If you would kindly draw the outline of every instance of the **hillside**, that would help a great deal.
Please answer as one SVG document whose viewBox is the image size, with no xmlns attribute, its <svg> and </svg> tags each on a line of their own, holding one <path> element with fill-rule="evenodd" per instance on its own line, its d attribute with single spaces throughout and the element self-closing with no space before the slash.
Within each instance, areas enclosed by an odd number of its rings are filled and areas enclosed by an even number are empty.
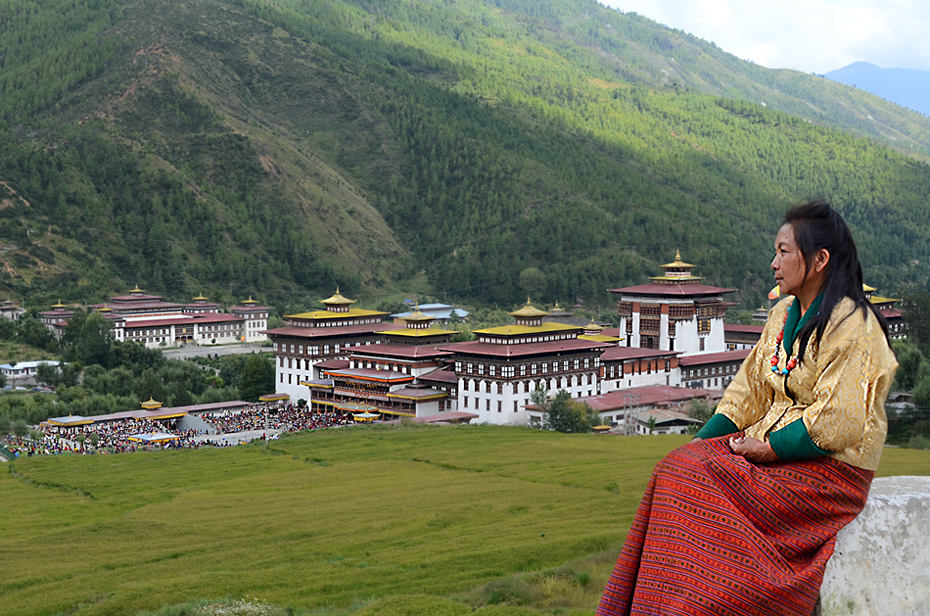
<svg viewBox="0 0 930 616">
<path fill-rule="evenodd" d="M 308 306 L 339 283 L 345 293 L 370 298 L 409 288 L 451 300 L 511 304 L 523 298 L 607 303 L 605 288 L 639 282 L 678 250 L 715 284 L 740 288 L 744 306 L 759 304 L 770 282 L 767 267 L 774 224 L 787 203 L 814 194 L 832 198 L 858 231 L 869 283 L 891 292 L 901 283 L 927 280 L 930 249 L 925 199 L 930 191 L 930 120 L 859 91 L 817 77 L 756 67 L 678 31 L 583 0 L 418 2 L 221 0 L 57 0 L 40 6 L 17 1 L 0 24 L 0 50 L 21 50 L 4 57 L 0 88 L 13 94 L 0 102 L 0 183 L 0 289 L 33 302 L 98 300 L 134 284 L 179 299 L 203 292 L 220 301 L 256 294 L 282 311 Z"/>
<path fill-rule="evenodd" d="M 378 615 L 364 606 L 382 599 L 408 606 L 422 601 L 445 610 L 422 608 L 421 614 L 469 614 L 471 605 L 498 604 L 485 613 L 500 616 L 527 616 L 558 613 L 591 615 L 656 461 L 688 438 L 677 436 L 633 437 L 571 435 L 520 428 L 484 426 L 436 427 L 356 427 L 304 433 L 262 446 L 89 456 L 39 456 L 15 461 L 0 468 L 0 499 L 6 503 L 0 553 L 8 554 L 0 584 L 0 598 L 7 616 L 77 613 L 83 616 L 129 616 L 164 605 L 201 599 L 254 597 L 309 616 Z M 930 474 L 930 451 L 887 449 L 877 476 Z"/>
<path fill-rule="evenodd" d="M 925 116 L 930 116 L 930 71 L 907 69 L 884 69 L 867 62 L 857 62 L 825 74 L 826 78 L 868 92 L 905 108 L 911 109 Z"/>
</svg>

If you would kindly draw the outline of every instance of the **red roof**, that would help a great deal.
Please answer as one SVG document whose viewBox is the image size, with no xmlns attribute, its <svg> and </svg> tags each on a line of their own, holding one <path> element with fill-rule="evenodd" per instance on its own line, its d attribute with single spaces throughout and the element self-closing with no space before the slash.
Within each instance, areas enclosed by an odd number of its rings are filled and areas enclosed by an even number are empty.
<svg viewBox="0 0 930 616">
<path fill-rule="evenodd" d="M 535 343 L 511 344 L 492 344 L 473 341 L 456 343 L 443 347 L 445 349 L 460 354 L 478 355 L 509 358 L 533 355 L 551 354 L 561 352 L 571 352 L 606 349 L 612 345 L 585 340 L 575 339 Z"/>
<path fill-rule="evenodd" d="M 736 361 L 743 361 L 750 353 L 752 349 L 741 349 L 738 350 L 715 353 L 690 355 L 678 358 L 680 367 L 686 367 Z"/>
<path fill-rule="evenodd" d="M 680 297 L 697 296 L 718 295 L 726 293 L 733 293 L 737 289 L 722 288 L 699 284 L 664 284 L 651 283 L 636 286 L 613 289 L 609 291 L 613 293 L 633 295 L 656 296 L 669 296 Z"/>
<path fill-rule="evenodd" d="M 140 294 L 134 295 L 115 296 L 110 298 L 110 302 L 128 302 L 151 301 L 157 301 L 162 299 L 162 296 L 157 296 L 145 294 Z"/>
<path fill-rule="evenodd" d="M 376 345 L 371 345 L 356 347 L 352 347 L 352 354 L 362 356 L 395 357 L 407 359 L 426 359 L 451 355 L 450 351 L 444 349 L 440 349 L 437 345 L 413 345 L 389 343 L 384 343 Z"/>
<path fill-rule="evenodd" d="M 644 406 L 665 405 L 697 398 L 718 398 L 722 396 L 723 391 L 666 386 L 650 386 L 619 390 L 594 396 L 577 398 L 577 402 L 586 403 L 594 410 L 598 412 L 621 410 L 628 405 L 639 407 Z"/>
<path fill-rule="evenodd" d="M 680 352 L 672 351 L 665 351 L 657 349 L 645 349 L 641 348 L 612 346 L 605 351 L 601 357 L 603 362 L 612 361 L 658 357 L 666 358 L 675 356 L 680 354 Z"/>
<path fill-rule="evenodd" d="M 418 399 L 419 398 L 425 398 L 444 397 L 449 396 L 447 392 L 440 391 L 430 388 L 421 388 L 405 387 L 400 389 L 389 392 L 387 396 L 398 396 Z"/>
<path fill-rule="evenodd" d="M 744 333 L 757 334 L 761 335 L 764 329 L 764 325 L 751 325 L 729 324 L 724 324 L 724 331 L 727 332 Z"/>
<path fill-rule="evenodd" d="M 893 319 L 902 318 L 902 311 L 897 309 L 886 309 L 878 311 L 887 319 Z"/>
<path fill-rule="evenodd" d="M 207 323 L 228 322 L 232 321 L 237 322 L 241 322 L 244 320 L 240 317 L 235 315 L 219 313 L 208 313 L 206 314 L 201 314 L 193 315 L 190 319 L 190 321 L 198 323 Z"/>
<path fill-rule="evenodd" d="M 443 368 L 434 370 L 420 375 L 417 379 L 420 380 L 438 382 L 457 385 L 458 381 L 458 377 L 452 368 Z"/>
<path fill-rule="evenodd" d="M 406 325 L 379 322 L 366 324 L 334 327 L 309 327 L 287 326 L 262 331 L 261 333 L 273 336 L 310 339 L 317 338 L 328 338 L 350 336 L 365 334 L 372 334 L 376 332 L 398 329 L 405 329 Z"/>
</svg>

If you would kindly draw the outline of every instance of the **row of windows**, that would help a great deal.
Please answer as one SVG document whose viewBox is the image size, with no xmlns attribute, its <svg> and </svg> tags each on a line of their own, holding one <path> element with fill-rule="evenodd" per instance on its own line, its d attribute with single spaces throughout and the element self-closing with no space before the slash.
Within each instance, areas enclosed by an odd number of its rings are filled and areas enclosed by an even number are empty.
<svg viewBox="0 0 930 616">
<path fill-rule="evenodd" d="M 691 368 L 684 371 L 684 378 L 692 378 L 706 376 L 724 375 L 729 374 L 734 374 L 738 371 L 740 364 L 737 363 L 699 368 Z"/>
<path fill-rule="evenodd" d="M 572 360 L 567 360 L 526 364 L 522 364 L 518 366 L 477 363 L 473 362 L 456 361 L 455 370 L 457 374 L 472 374 L 494 376 L 500 376 L 504 378 L 512 378 L 516 376 L 524 377 L 530 375 L 564 372 L 575 370 L 589 369 L 600 365 L 600 358 L 585 357 Z"/>
<path fill-rule="evenodd" d="M 503 383 L 494 381 L 486 381 L 480 380 L 464 379 L 463 384 L 463 391 L 472 391 L 488 393 L 492 393 L 492 388 L 495 389 L 497 394 L 503 395 Z M 593 373 L 589 373 L 586 375 L 577 375 L 577 381 L 571 377 L 558 377 L 555 381 L 555 387 L 558 389 L 565 389 L 570 387 L 584 385 L 586 380 L 587 385 L 594 385 L 595 377 Z M 529 393 L 537 387 L 546 387 L 546 381 L 541 379 L 538 383 L 534 381 L 518 381 L 515 385 L 515 393 Z"/>
<path fill-rule="evenodd" d="M 554 335 L 534 336 L 519 338 L 506 338 L 484 337 L 479 337 L 479 342 L 489 344 L 498 344 L 507 345 L 546 342 L 572 339 L 576 339 L 576 334 L 558 334 Z"/>
<path fill-rule="evenodd" d="M 274 342 L 273 347 L 275 353 L 287 353 L 293 355 L 326 356 L 330 354 L 330 349 L 335 354 L 339 354 L 341 350 L 347 349 L 355 347 L 368 346 L 372 344 L 381 344 L 381 340 L 369 341 L 360 341 L 329 345 L 309 345 L 290 343 L 292 344 Z"/>
<path fill-rule="evenodd" d="M 626 365 L 631 366 L 630 374 L 650 374 L 660 371 L 660 366 L 664 366 L 664 372 L 670 372 L 671 368 L 671 360 L 658 360 L 644 361 L 640 360 L 620 364 L 613 363 L 605 367 L 607 379 L 621 378 L 623 373 L 621 366 Z"/>
</svg>

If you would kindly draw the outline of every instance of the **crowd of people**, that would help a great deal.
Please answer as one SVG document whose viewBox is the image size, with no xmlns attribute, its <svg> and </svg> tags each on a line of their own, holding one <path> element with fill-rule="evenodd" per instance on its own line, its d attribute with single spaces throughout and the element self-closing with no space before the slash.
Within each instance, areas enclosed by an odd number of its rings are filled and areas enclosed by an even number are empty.
<svg viewBox="0 0 930 616">
<path fill-rule="evenodd" d="M 250 406 L 239 412 L 224 412 L 200 417 L 220 434 L 230 434 L 240 432 L 258 430 L 291 431 L 300 431 L 341 426 L 354 422 L 351 416 L 341 413 L 326 413 L 314 412 L 307 406 L 301 407 L 294 404 L 289 404 L 276 407 L 268 405 L 261 404 Z"/>
<path fill-rule="evenodd" d="M 178 426 L 178 419 L 157 420 L 129 418 L 74 427 L 53 426 L 46 424 L 36 426 L 31 438 L 10 436 L 2 438 L 0 442 L 16 455 L 56 455 L 66 453 L 89 454 L 104 454 L 156 449 L 195 449 L 206 446 L 225 447 L 248 442 L 254 438 L 275 438 L 279 432 L 294 432 L 342 426 L 354 423 L 352 416 L 340 413 L 321 413 L 293 404 L 282 405 L 256 404 L 239 411 L 227 411 L 199 416 L 210 430 L 182 429 Z M 167 434 L 178 438 L 156 442 L 147 442 L 129 438 L 141 434 Z M 256 436 L 230 439 L 225 436 L 254 431 Z"/>
</svg>

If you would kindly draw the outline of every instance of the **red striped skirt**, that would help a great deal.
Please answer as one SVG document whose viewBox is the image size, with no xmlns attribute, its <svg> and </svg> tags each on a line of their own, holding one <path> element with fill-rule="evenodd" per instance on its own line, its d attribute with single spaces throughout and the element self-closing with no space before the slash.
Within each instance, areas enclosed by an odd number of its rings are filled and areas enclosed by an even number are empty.
<svg viewBox="0 0 930 616">
<path fill-rule="evenodd" d="M 856 517 L 864 506 L 874 473 L 825 457 L 756 465 L 729 451 L 726 436 L 688 444 L 673 451 L 657 465 L 598 608 L 598 616 L 630 615 L 719 616 L 810 616 L 817 600 L 826 564 L 832 554 L 837 532 Z"/>
</svg>

